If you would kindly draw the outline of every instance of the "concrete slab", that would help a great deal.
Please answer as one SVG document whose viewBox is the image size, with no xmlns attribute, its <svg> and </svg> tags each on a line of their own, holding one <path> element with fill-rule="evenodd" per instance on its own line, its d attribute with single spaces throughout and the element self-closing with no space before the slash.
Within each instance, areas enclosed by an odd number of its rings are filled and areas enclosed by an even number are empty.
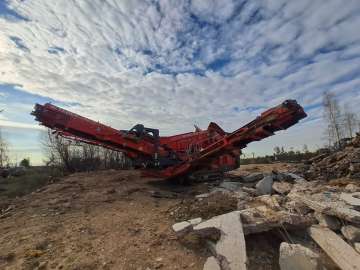
<svg viewBox="0 0 360 270">
<path fill-rule="evenodd" d="M 201 223 L 194 227 L 194 232 L 198 232 L 200 234 L 207 235 L 218 232 L 220 233 L 220 238 L 214 246 L 212 251 L 219 262 L 222 270 L 239 270 L 246 269 L 246 251 L 245 240 L 242 225 L 240 214 L 240 211 L 234 211 L 223 215 L 217 216 L 211 219 Z"/>
</svg>

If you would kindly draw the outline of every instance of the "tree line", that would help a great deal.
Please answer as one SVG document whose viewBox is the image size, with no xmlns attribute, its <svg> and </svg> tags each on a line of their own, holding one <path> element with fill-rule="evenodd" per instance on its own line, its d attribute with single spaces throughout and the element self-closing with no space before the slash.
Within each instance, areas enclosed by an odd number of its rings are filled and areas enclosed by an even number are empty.
<svg viewBox="0 0 360 270">
<path fill-rule="evenodd" d="M 292 147 L 291 146 L 289 150 L 285 150 L 284 146 L 275 146 L 273 150 L 273 154 L 269 155 L 261 156 L 257 157 L 256 158 L 254 154 L 252 157 L 248 158 L 245 157 L 241 159 L 241 163 L 244 164 L 267 164 L 277 162 L 292 162 L 297 163 L 302 162 L 308 160 L 317 155 L 318 155 L 321 150 L 315 151 L 313 152 L 309 151 L 308 147 L 305 143 L 302 150 L 296 150 Z"/>
</svg>

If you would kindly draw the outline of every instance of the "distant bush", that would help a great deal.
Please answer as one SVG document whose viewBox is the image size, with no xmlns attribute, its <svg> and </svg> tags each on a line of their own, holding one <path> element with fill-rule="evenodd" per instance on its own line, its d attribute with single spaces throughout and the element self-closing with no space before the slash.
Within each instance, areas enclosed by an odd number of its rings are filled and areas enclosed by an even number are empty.
<svg viewBox="0 0 360 270">
<path fill-rule="evenodd" d="M 22 160 L 21 161 L 19 165 L 23 167 L 28 168 L 30 167 L 30 159 L 29 158 L 25 158 Z"/>
</svg>

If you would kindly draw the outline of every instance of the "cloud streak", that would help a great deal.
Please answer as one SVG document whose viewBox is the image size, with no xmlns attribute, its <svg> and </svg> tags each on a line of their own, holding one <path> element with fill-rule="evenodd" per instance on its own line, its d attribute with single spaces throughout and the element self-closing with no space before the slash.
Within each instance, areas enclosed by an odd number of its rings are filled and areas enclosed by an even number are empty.
<svg viewBox="0 0 360 270">
<path fill-rule="evenodd" d="M 40 130 L 45 130 L 45 128 L 44 127 L 39 125 L 26 123 L 16 122 L 6 120 L 2 120 L 0 117 L 0 128 L 8 128 L 23 129 Z"/>
</svg>

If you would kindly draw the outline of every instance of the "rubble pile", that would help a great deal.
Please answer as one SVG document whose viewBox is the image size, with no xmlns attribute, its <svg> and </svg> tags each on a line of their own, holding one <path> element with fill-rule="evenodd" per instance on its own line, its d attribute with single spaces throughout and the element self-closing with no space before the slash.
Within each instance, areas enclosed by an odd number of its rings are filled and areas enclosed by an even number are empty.
<svg viewBox="0 0 360 270">
<path fill-rule="evenodd" d="M 317 156 L 309 160 L 310 165 L 304 167 L 304 174 L 307 179 L 321 179 L 328 180 L 343 177 L 348 177 L 354 179 L 360 180 L 360 134 L 356 134 L 358 135 L 350 141 L 342 150 L 332 153 L 324 153 Z"/>
<path fill-rule="evenodd" d="M 282 240 L 277 248 L 278 260 L 278 268 L 282 270 L 301 269 L 326 269 L 330 266 L 342 269 L 360 269 L 360 194 L 360 182 L 353 182 L 347 185 L 332 183 L 325 181 L 308 181 L 294 173 L 273 172 L 271 173 L 253 173 L 246 175 L 230 175 L 215 187 L 210 188 L 208 193 L 198 194 L 192 202 L 181 203 L 170 213 L 180 222 L 173 225 L 173 229 L 179 238 L 193 234 L 206 240 L 207 246 L 212 254 L 205 263 L 203 270 L 217 269 L 224 270 L 256 269 L 247 256 L 246 240 L 252 235 L 268 232 L 276 232 Z M 225 201 L 232 201 L 231 206 L 226 212 L 220 213 Z M 346 157 L 340 160 L 346 159 L 360 148 L 353 147 L 351 151 L 347 148 Z M 210 207 L 213 197 L 218 207 Z M 236 209 L 234 209 L 234 200 L 236 200 Z"/>
</svg>

